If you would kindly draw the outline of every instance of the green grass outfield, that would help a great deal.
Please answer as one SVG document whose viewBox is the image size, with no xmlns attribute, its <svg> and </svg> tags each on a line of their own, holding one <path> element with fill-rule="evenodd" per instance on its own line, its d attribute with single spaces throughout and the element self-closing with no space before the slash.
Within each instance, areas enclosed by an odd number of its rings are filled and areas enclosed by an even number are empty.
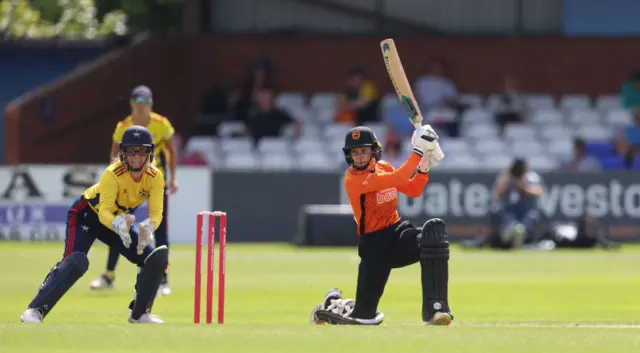
<svg viewBox="0 0 640 353">
<path fill-rule="evenodd" d="M 154 311 L 168 323 L 164 325 L 131 325 L 126 322 L 136 268 L 121 257 L 115 289 L 109 292 L 90 292 L 88 283 L 100 274 L 106 264 L 106 248 L 97 242 L 90 254 L 90 269 L 50 314 L 44 324 L 27 325 L 19 322 L 19 317 L 52 264 L 59 259 L 63 244 L 0 243 L 0 353 L 75 352 L 253 352 L 437 352 L 640 352 L 640 247 L 626 246 L 619 251 L 541 252 L 502 253 L 454 250 L 450 264 L 450 300 L 456 319 L 451 327 L 426 327 L 421 325 L 420 314 L 421 295 L 418 265 L 393 271 L 380 307 L 387 317 L 380 327 L 313 326 L 308 323 L 310 310 L 320 301 L 326 290 L 334 286 L 341 287 L 349 298 L 354 296 L 357 262 L 355 249 L 298 249 L 283 245 L 250 245 L 228 244 L 226 324 L 222 325 L 194 325 L 192 321 L 194 268 L 193 246 L 173 246 L 171 254 L 171 279 L 174 295 L 157 299 Z"/>
</svg>

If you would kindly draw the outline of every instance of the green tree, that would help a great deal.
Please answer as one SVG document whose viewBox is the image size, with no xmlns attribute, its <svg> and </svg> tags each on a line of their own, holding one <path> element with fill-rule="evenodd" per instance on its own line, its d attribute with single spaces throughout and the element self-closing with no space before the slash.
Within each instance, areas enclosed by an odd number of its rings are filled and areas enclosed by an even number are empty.
<svg viewBox="0 0 640 353">
<path fill-rule="evenodd" d="M 97 12 L 95 0 L 5 0 L 0 3 L 0 33 L 6 38 L 29 38 L 33 39 L 46 38 L 87 39 L 95 39 L 102 38 L 112 33 L 120 35 L 127 33 L 126 15 L 121 9 L 114 9 L 101 15 L 100 22 L 96 16 Z"/>
</svg>

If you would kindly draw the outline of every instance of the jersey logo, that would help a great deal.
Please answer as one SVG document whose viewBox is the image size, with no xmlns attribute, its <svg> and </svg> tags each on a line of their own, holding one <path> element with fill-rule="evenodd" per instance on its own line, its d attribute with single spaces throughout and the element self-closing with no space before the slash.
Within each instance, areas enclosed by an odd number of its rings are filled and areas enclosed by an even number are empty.
<svg viewBox="0 0 640 353">
<path fill-rule="evenodd" d="M 149 196 L 148 192 L 144 191 L 141 191 L 140 193 L 140 197 L 145 199 L 149 197 Z"/>
<path fill-rule="evenodd" d="M 383 204 L 397 199 L 397 192 L 396 188 L 391 188 L 387 189 L 381 190 L 377 193 L 376 194 L 376 198 L 377 204 Z"/>
</svg>

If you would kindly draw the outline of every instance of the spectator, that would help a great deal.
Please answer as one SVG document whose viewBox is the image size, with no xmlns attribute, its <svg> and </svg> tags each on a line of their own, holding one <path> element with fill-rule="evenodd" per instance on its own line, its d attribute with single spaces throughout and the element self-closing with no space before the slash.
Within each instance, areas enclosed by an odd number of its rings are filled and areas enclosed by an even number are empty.
<svg viewBox="0 0 640 353">
<path fill-rule="evenodd" d="M 627 80 L 623 84 L 621 90 L 621 95 L 623 106 L 634 113 L 638 113 L 638 108 L 640 108 L 640 69 L 631 73 Z"/>
<path fill-rule="evenodd" d="M 506 77 L 504 83 L 504 91 L 500 98 L 500 104 L 497 108 L 495 118 L 501 134 L 503 133 L 506 126 L 511 123 L 519 123 L 523 121 L 524 107 L 522 96 L 518 89 L 518 87 L 516 79 L 512 77 Z"/>
<path fill-rule="evenodd" d="M 348 74 L 346 85 L 340 96 L 340 104 L 336 115 L 334 119 L 336 123 L 349 125 L 351 126 L 364 125 L 368 122 L 379 121 L 378 112 L 379 98 L 377 89 L 373 82 L 367 78 L 365 71 L 360 68 L 354 68 Z"/>
<path fill-rule="evenodd" d="M 263 88 L 257 92 L 255 99 L 255 105 L 249 109 L 245 122 L 247 129 L 247 134 L 253 138 L 256 144 L 262 137 L 276 137 L 281 136 L 283 128 L 289 124 L 294 124 L 294 132 L 295 136 L 299 136 L 300 128 L 298 122 L 293 119 L 288 113 L 274 106 L 275 92 L 269 88 Z"/>
<path fill-rule="evenodd" d="M 247 119 L 247 115 L 256 99 L 258 92 L 265 88 L 275 90 L 272 80 L 271 66 L 265 59 L 257 58 L 253 62 L 239 89 L 233 94 L 232 99 L 235 119 L 243 121 Z"/>
<path fill-rule="evenodd" d="M 449 136 L 455 137 L 459 136 L 459 119 L 465 108 L 458 100 L 458 91 L 455 84 L 448 75 L 443 61 L 439 59 L 433 59 L 428 62 L 426 75 L 420 77 L 416 80 L 415 87 L 416 98 L 425 114 L 432 110 L 447 108 L 452 109 L 456 112 L 457 116 L 452 118 L 448 118 L 441 122 L 435 121 L 430 123 L 435 126 L 444 125 L 447 131 Z"/>
<path fill-rule="evenodd" d="M 634 158 L 636 154 L 636 149 L 632 143 L 625 138 L 623 129 L 614 137 L 613 142 L 613 148 L 617 157 L 621 159 L 624 169 L 633 169 Z"/>
<path fill-rule="evenodd" d="M 503 248 L 520 248 L 523 244 L 534 241 L 534 229 L 539 217 L 538 200 L 543 192 L 540 175 L 529 169 L 525 159 L 515 159 L 510 167 L 500 172 L 492 191 L 495 211 L 493 221 L 494 235 L 490 242 L 494 247 Z"/>
<path fill-rule="evenodd" d="M 561 170 L 572 171 L 596 171 L 601 170 L 601 166 L 599 161 L 595 157 L 586 155 L 586 145 L 584 140 L 580 138 L 575 138 L 574 141 L 573 157 L 571 160 L 567 161 L 561 165 Z"/>
</svg>

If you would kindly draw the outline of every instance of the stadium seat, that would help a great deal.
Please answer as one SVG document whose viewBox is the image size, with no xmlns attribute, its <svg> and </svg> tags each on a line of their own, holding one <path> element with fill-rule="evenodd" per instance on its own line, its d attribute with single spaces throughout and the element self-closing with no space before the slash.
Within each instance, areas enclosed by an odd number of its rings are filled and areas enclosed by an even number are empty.
<svg viewBox="0 0 640 353">
<path fill-rule="evenodd" d="M 294 167 L 294 162 L 289 154 L 275 153 L 267 153 L 263 155 L 262 154 L 259 160 L 261 169 L 266 170 L 274 171 L 289 170 Z"/>
<path fill-rule="evenodd" d="M 491 137 L 498 137 L 498 131 L 496 125 L 493 123 L 480 123 L 464 129 L 463 134 L 467 137 L 477 139 L 483 139 Z"/>
<path fill-rule="evenodd" d="M 253 140 L 247 137 L 237 137 L 235 138 L 225 138 L 220 140 L 220 144 L 222 152 L 226 154 L 237 152 L 242 152 L 247 153 L 252 151 L 254 147 Z"/>
<path fill-rule="evenodd" d="M 604 170 L 623 170 L 627 169 L 623 158 L 617 156 L 614 156 L 610 157 L 605 157 L 600 159 L 600 161 L 601 165 Z"/>
<path fill-rule="evenodd" d="M 585 154 L 599 158 L 608 157 L 614 155 L 614 151 L 612 143 L 608 141 L 587 141 L 585 144 Z"/>
<path fill-rule="evenodd" d="M 578 94 L 569 94 L 571 95 L 566 95 L 561 98 L 559 103 L 559 107 L 564 110 L 587 110 L 591 108 L 591 102 L 590 98 L 586 95 Z"/>
<path fill-rule="evenodd" d="M 612 109 L 617 109 L 622 108 L 622 103 L 620 97 L 616 95 L 603 95 L 596 98 L 595 108 L 602 111 L 606 111 Z"/>
<path fill-rule="evenodd" d="M 465 111 L 462 115 L 462 122 L 466 124 L 472 124 L 476 122 L 481 122 L 492 121 L 494 120 L 494 116 L 491 111 L 483 108 L 472 108 Z"/>
<path fill-rule="evenodd" d="M 352 127 L 344 125 L 336 124 L 331 124 L 324 127 L 324 133 L 325 137 L 329 140 L 337 140 L 342 141 L 340 145 L 344 144 L 344 139 L 347 133 Z"/>
<path fill-rule="evenodd" d="M 218 146 L 217 145 L 217 139 L 213 137 L 207 136 L 194 136 L 189 138 L 182 154 L 184 157 L 193 152 L 197 152 L 201 153 L 206 160 L 209 165 L 214 165 L 217 159 Z"/>
<path fill-rule="evenodd" d="M 337 163 L 332 162 L 325 152 L 317 151 L 304 151 L 298 155 L 296 162 L 296 168 L 303 170 L 310 171 L 327 171 L 335 169 Z"/>
<path fill-rule="evenodd" d="M 505 144 L 502 140 L 493 138 L 489 138 L 485 139 L 478 139 L 472 147 L 472 151 L 483 155 L 488 154 L 503 153 L 507 153 L 507 148 Z"/>
<path fill-rule="evenodd" d="M 479 168 L 480 164 L 478 160 L 471 155 L 464 155 L 466 154 L 456 155 L 452 154 L 446 156 L 436 168 L 439 170 L 464 170 L 475 169 Z"/>
<path fill-rule="evenodd" d="M 467 142 L 463 139 L 447 139 L 440 142 L 441 147 L 445 154 L 445 155 L 450 154 L 461 154 L 469 152 L 469 146 Z"/>
<path fill-rule="evenodd" d="M 553 125 L 549 126 L 543 126 L 539 133 L 543 139 L 554 140 L 571 139 L 573 133 L 571 129 L 567 127 L 561 126 L 556 126 Z"/>
<path fill-rule="evenodd" d="M 301 108 L 305 107 L 305 98 L 302 93 L 294 92 L 283 92 L 278 95 L 275 100 L 275 106 L 282 109 L 287 110 L 292 109 Z"/>
<path fill-rule="evenodd" d="M 550 171 L 556 169 L 559 165 L 558 161 L 551 158 L 547 156 L 541 155 L 534 155 L 527 158 L 527 162 L 532 169 L 538 171 Z"/>
<path fill-rule="evenodd" d="M 610 109 L 605 113 L 604 121 L 612 125 L 623 126 L 628 125 L 633 123 L 633 118 L 632 114 L 628 110 L 620 108 L 613 108 L 615 109 Z"/>
<path fill-rule="evenodd" d="M 257 168 L 259 164 L 259 161 L 253 153 L 247 152 L 232 152 L 234 153 L 227 154 L 224 160 L 224 165 L 226 169 L 235 170 L 252 170 Z"/>
<path fill-rule="evenodd" d="M 555 109 L 550 109 L 546 108 L 544 109 L 540 109 L 533 112 L 531 116 L 531 122 L 538 124 L 554 124 L 559 125 L 563 123 L 563 114 L 559 111 Z"/>
<path fill-rule="evenodd" d="M 578 129 L 577 134 L 579 136 L 586 140 L 605 140 L 613 138 L 613 131 L 609 128 L 605 128 L 601 126 L 587 125 L 588 126 L 583 126 Z"/>
<path fill-rule="evenodd" d="M 273 137 L 264 137 L 258 141 L 257 150 L 262 154 L 268 154 L 275 153 L 284 154 L 290 152 L 290 148 L 289 141 L 283 138 Z"/>
<path fill-rule="evenodd" d="M 304 137 L 299 139 L 294 142 L 292 148 L 295 153 L 298 154 L 304 153 L 310 151 L 323 151 L 325 148 L 325 146 L 319 138 L 318 136 L 314 137 Z"/>
<path fill-rule="evenodd" d="M 509 166 L 513 162 L 513 158 L 509 156 L 505 155 L 492 155 L 494 156 L 489 156 L 483 160 L 480 161 L 480 169 L 489 170 L 500 170 L 505 168 Z"/>
<path fill-rule="evenodd" d="M 549 154 L 556 156 L 556 158 L 567 158 L 573 155 L 573 144 L 572 140 L 568 139 L 563 139 L 559 140 L 554 140 L 549 142 L 547 150 Z"/>
<path fill-rule="evenodd" d="M 510 124 L 505 127 L 504 134 L 505 138 L 512 140 L 517 140 L 521 141 L 526 140 L 532 140 L 536 139 L 536 129 L 530 126 L 523 124 Z"/>
<path fill-rule="evenodd" d="M 577 109 L 572 111 L 569 115 L 569 121 L 572 125 L 576 126 L 587 125 L 599 125 L 602 119 L 600 115 L 597 111 L 588 109 Z"/>
<path fill-rule="evenodd" d="M 542 144 L 537 141 L 533 140 L 514 140 L 509 147 L 509 151 L 515 156 L 519 156 L 527 158 L 541 154 L 545 152 Z"/>
<path fill-rule="evenodd" d="M 461 94 L 460 97 L 460 102 L 469 106 L 473 108 L 481 108 L 483 105 L 483 97 L 479 94 Z"/>
<path fill-rule="evenodd" d="M 222 121 L 218 127 L 218 135 L 221 137 L 232 137 L 245 134 L 245 126 L 244 122 L 240 121 Z"/>
<path fill-rule="evenodd" d="M 525 97 L 526 106 L 530 109 L 533 110 L 555 108 L 555 103 L 553 97 L 549 95 L 539 94 L 532 94 Z"/>
<path fill-rule="evenodd" d="M 310 102 L 310 106 L 315 109 L 322 108 L 328 108 L 334 110 L 336 109 L 338 104 L 339 100 L 338 94 L 334 93 L 317 93 L 311 96 Z"/>
</svg>

